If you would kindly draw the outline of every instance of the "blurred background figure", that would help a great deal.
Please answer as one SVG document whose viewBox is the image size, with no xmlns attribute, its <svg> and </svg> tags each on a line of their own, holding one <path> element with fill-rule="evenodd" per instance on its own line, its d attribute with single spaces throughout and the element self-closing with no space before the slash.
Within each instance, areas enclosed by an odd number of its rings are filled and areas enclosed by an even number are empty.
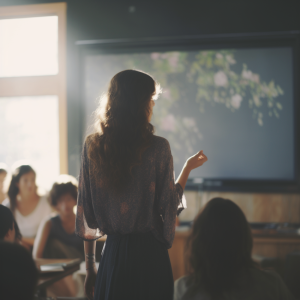
<svg viewBox="0 0 300 300">
<path fill-rule="evenodd" d="M 188 275 L 182 277 L 175 282 L 175 287 L 174 300 L 186 300 L 237 299 L 260 299 L 269 300 L 283 299 L 288 300 L 294 298 L 278 274 L 272 271 L 260 270 L 256 264 L 252 260 L 251 255 L 253 242 L 250 227 L 242 211 L 235 203 L 230 200 L 219 198 L 213 198 L 208 203 L 196 218 L 193 225 L 191 234 L 188 239 L 187 246 L 187 255 Z"/>
<path fill-rule="evenodd" d="M 3 204 L 10 208 L 19 226 L 22 237 L 22 244 L 27 248 L 31 250 L 33 245 L 36 234 L 41 221 L 51 213 L 51 209 L 45 196 L 39 196 L 37 192 L 36 179 L 36 174 L 32 167 L 28 165 L 21 165 L 14 170 L 8 191 L 8 199 L 4 200 Z"/>
<path fill-rule="evenodd" d="M 11 242 L 20 242 L 22 238 L 19 228 L 10 209 L 0 204 L 0 240 Z"/>
<path fill-rule="evenodd" d="M 59 213 L 55 216 L 49 218 L 42 222 L 39 228 L 34 245 L 33 252 L 33 256 L 36 258 L 79 258 L 84 259 L 83 241 L 75 235 L 75 217 L 74 208 L 77 203 L 77 181 L 73 176 L 67 175 L 60 175 L 57 181 L 53 185 L 49 195 L 49 199 L 50 205 Z"/>
<path fill-rule="evenodd" d="M 5 200 L 7 196 L 5 191 L 4 190 L 4 183 L 7 176 L 7 168 L 6 164 L 2 163 L 0 163 L 0 204 Z"/>
<path fill-rule="evenodd" d="M 67 175 L 60 175 L 57 180 L 53 185 L 48 198 L 51 205 L 58 213 L 56 216 L 51 216 L 47 218 L 40 224 L 33 248 L 33 258 L 79 258 L 84 261 L 84 254 L 83 241 L 75 235 L 75 217 L 74 208 L 77 203 L 77 181 L 73 176 Z M 73 277 L 70 275 L 52 285 L 49 291 L 55 295 L 66 296 L 79 296 L 83 295 L 83 282 L 81 277 L 74 275 Z"/>
<path fill-rule="evenodd" d="M 26 249 L 20 245 L 13 243 L 5 242 L 0 240 L 0 283 L 1 299 L 6 300 L 33 300 L 38 277 L 38 272 L 30 253 Z"/>
</svg>

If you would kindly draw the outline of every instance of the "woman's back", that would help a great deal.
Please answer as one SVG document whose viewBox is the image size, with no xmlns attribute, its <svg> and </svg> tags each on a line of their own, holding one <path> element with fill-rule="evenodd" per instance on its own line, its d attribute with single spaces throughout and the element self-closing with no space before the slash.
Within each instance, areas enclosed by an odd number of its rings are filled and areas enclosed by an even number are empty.
<svg viewBox="0 0 300 300">
<path fill-rule="evenodd" d="M 228 300 L 289 300 L 294 298 L 282 280 L 279 275 L 272 271 L 265 271 L 254 268 L 250 269 L 250 278 L 240 277 L 235 289 L 234 288 L 231 292 L 227 292 L 217 299 Z M 189 298 L 186 294 L 189 289 L 188 281 L 188 277 L 184 276 L 179 279 L 175 282 L 174 300 L 212 300 L 209 294 L 200 286 L 198 292 L 194 295 Z"/>
<path fill-rule="evenodd" d="M 202 150 L 187 160 L 175 184 L 171 151 L 167 140 L 153 135 L 154 129 L 151 120 L 155 100 L 160 92 L 160 87 L 150 75 L 136 70 L 125 70 L 118 73 L 111 79 L 108 91 L 101 101 L 96 113 L 96 133 L 87 137 L 82 154 L 79 180 L 76 223 L 76 234 L 84 240 L 87 274 L 85 284 L 85 290 L 89 299 L 122 299 L 141 300 L 145 299 L 172 300 L 174 285 L 171 266 L 167 249 L 171 247 L 175 233 L 176 214 L 183 209 L 182 200 L 183 191 L 191 170 L 201 166 L 207 159 Z M 98 272 L 95 267 L 95 240 L 105 234 L 107 236 Z"/>
<path fill-rule="evenodd" d="M 170 248 L 174 237 L 174 228 L 176 213 L 181 201 L 183 191 L 180 184 L 174 184 L 173 161 L 169 144 L 167 140 L 161 137 L 153 136 L 151 145 L 145 151 L 142 156 L 141 164 L 132 168 L 132 177 L 126 187 L 120 193 L 105 187 L 103 178 L 105 175 L 101 170 L 98 173 L 94 172 L 87 155 L 87 151 L 88 143 L 86 143 L 83 152 L 81 172 L 79 180 L 78 203 L 76 230 L 78 235 L 84 238 L 98 237 L 105 234 L 116 234 L 143 233 L 151 231 L 156 238 Z M 87 226 L 83 226 L 85 217 Z M 97 230 L 99 228 L 101 235 Z"/>
</svg>

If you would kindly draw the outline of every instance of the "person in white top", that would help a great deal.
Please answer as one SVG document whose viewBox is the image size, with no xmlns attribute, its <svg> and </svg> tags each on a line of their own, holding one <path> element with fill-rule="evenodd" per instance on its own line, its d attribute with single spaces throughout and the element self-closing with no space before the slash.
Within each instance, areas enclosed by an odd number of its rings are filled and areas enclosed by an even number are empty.
<svg viewBox="0 0 300 300">
<path fill-rule="evenodd" d="M 51 208 L 47 201 L 46 197 L 40 197 L 37 193 L 37 188 L 35 180 L 37 175 L 30 165 L 20 165 L 13 173 L 8 192 L 8 199 L 4 200 L 3 204 L 10 208 L 13 213 L 18 224 L 22 235 L 22 243 L 26 248 L 31 249 L 40 224 L 42 220 L 51 214 Z"/>
<path fill-rule="evenodd" d="M 289 300 L 295 299 L 279 275 L 274 272 L 270 271 L 261 270 L 252 259 L 251 255 L 253 242 L 250 228 L 245 216 L 239 207 L 230 200 L 221 198 L 213 198 L 208 203 L 195 219 L 192 230 L 187 242 L 186 249 L 188 270 L 187 275 L 182 277 L 175 281 L 174 296 L 174 300 L 268 300 Z"/>
</svg>

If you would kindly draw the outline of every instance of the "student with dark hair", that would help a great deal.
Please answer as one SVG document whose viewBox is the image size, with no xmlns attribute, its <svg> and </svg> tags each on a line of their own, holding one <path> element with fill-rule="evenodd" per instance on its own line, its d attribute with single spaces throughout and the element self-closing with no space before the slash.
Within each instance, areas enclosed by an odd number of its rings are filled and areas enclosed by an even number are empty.
<svg viewBox="0 0 300 300">
<path fill-rule="evenodd" d="M 77 183 L 75 178 L 69 175 L 60 175 L 57 182 L 54 183 L 49 194 L 49 201 L 51 206 L 59 213 L 55 216 L 47 219 L 41 223 L 35 241 L 33 249 L 33 257 L 38 258 L 80 258 L 83 260 L 84 256 L 83 251 L 83 243 L 81 239 L 75 235 L 75 221 L 74 206 L 76 206 L 77 200 Z M 63 183 L 60 178 L 65 178 Z"/>
<path fill-rule="evenodd" d="M 182 197 L 189 173 L 207 161 L 206 156 L 200 151 L 188 159 L 175 184 L 173 168 L 173 159 L 169 143 L 166 139 L 154 135 L 154 128 L 151 121 L 155 100 L 160 92 L 160 87 L 150 75 L 136 70 L 126 70 L 116 74 L 111 80 L 107 95 L 100 104 L 96 124 L 96 132 L 86 139 L 83 149 L 79 182 L 78 203 L 76 221 L 76 233 L 84 240 L 87 272 L 85 290 L 89 299 L 106 299 L 115 300 L 120 299 L 141 300 L 145 299 L 168 300 L 173 298 L 173 277 L 167 248 L 171 248 L 175 233 L 176 215 L 184 208 Z M 106 234 L 107 238 L 97 275 L 95 264 L 95 254 L 96 240 Z"/>
<path fill-rule="evenodd" d="M 19 228 L 10 209 L 0 204 L 0 240 L 11 242 L 20 242 L 22 238 L 22 236 L 19 230 Z"/>
<path fill-rule="evenodd" d="M 18 244 L 0 241 L 0 300 L 33 300 L 38 277 L 38 271 L 32 258 L 31 255 L 25 248 Z"/>
<path fill-rule="evenodd" d="M 5 164 L 4 163 L 0 163 L 0 204 L 5 200 L 7 196 L 3 189 L 4 189 L 4 183 L 7 176 L 7 168 Z"/>
<path fill-rule="evenodd" d="M 79 237 L 75 235 L 75 221 L 74 206 L 76 206 L 77 200 L 77 181 L 73 176 L 67 175 L 60 175 L 50 191 L 48 199 L 51 205 L 58 213 L 56 216 L 51 216 L 43 221 L 40 226 L 34 243 L 33 252 L 33 258 L 79 258 L 84 261 L 84 255 L 83 242 Z M 83 282 L 77 278 L 72 278 L 72 276 L 68 276 L 54 284 L 51 288 L 52 292 L 61 296 L 76 296 L 80 289 L 83 289 Z"/>
<path fill-rule="evenodd" d="M 251 258 L 252 246 L 253 245 L 251 231 L 247 221 L 242 211 L 235 203 L 230 200 L 221 198 L 215 198 L 210 200 L 194 221 L 191 233 L 187 242 L 186 248 L 188 271 L 188 275 L 180 278 L 175 283 L 175 289 L 174 300 L 217 300 L 221 299 L 240 300 L 252 299 L 275 300 L 287 300 L 294 299 L 281 278 L 275 272 L 260 270 Z"/>
<path fill-rule="evenodd" d="M 47 201 L 46 197 L 40 197 L 37 192 L 37 188 L 35 180 L 36 178 L 36 174 L 32 167 L 28 165 L 22 165 L 14 170 L 8 191 L 8 198 L 2 203 L 11 209 L 18 224 L 23 237 L 22 240 L 23 245 L 30 249 L 32 248 L 38 228 L 42 220 L 51 213 L 51 209 Z"/>
</svg>

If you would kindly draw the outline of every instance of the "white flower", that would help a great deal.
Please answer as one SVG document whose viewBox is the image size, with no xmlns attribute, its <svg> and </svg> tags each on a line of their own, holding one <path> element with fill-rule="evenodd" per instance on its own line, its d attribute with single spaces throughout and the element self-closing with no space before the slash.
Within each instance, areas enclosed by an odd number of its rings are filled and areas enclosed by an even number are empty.
<svg viewBox="0 0 300 300">
<path fill-rule="evenodd" d="M 163 118 L 163 119 L 161 123 L 161 124 L 160 128 L 165 131 L 169 131 L 174 132 L 175 130 L 176 121 L 174 115 L 170 114 Z"/>
<path fill-rule="evenodd" d="M 233 95 L 235 96 L 232 96 L 231 100 L 231 104 L 233 108 L 238 109 L 239 109 L 242 99 L 241 95 L 237 94 Z"/>
<path fill-rule="evenodd" d="M 257 74 L 252 73 L 252 71 L 248 70 L 243 70 L 242 73 L 242 77 L 245 79 L 247 79 L 257 83 L 259 83 L 259 75 Z"/>
<path fill-rule="evenodd" d="M 216 56 L 217 59 L 223 59 L 223 55 L 221 53 L 217 53 Z"/>
<path fill-rule="evenodd" d="M 214 76 L 214 82 L 216 86 L 226 86 L 228 83 L 227 75 L 222 71 L 217 72 Z"/>
<path fill-rule="evenodd" d="M 243 70 L 242 73 L 242 77 L 249 80 L 252 80 L 252 71 L 248 70 Z"/>
<path fill-rule="evenodd" d="M 232 56 L 230 55 L 226 55 L 226 57 L 227 61 L 231 64 L 235 64 L 236 62 Z"/>
</svg>

